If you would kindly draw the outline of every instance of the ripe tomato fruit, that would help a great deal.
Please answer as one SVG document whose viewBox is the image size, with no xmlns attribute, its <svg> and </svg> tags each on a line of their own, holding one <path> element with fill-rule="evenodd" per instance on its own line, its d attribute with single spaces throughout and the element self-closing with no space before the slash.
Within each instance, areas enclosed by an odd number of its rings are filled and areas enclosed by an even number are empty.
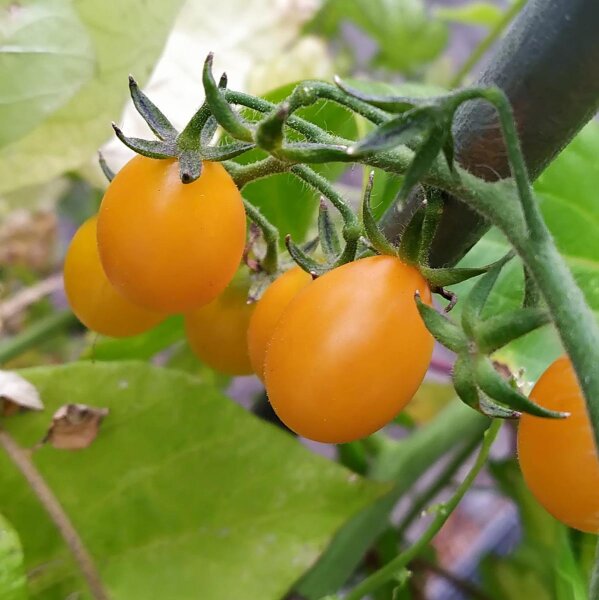
<svg viewBox="0 0 599 600">
<path fill-rule="evenodd" d="M 279 418 L 291 429 L 300 435 L 319 442 L 340 443 L 355 440 L 373 433 L 391 420 L 410 400 L 421 383 L 431 359 L 433 339 L 420 318 L 414 299 L 417 289 L 425 302 L 431 303 L 431 294 L 427 283 L 416 269 L 391 256 L 375 256 L 349 263 L 331 271 L 313 282 L 292 300 L 277 324 L 267 349 L 264 372 L 269 399 Z"/>
<path fill-rule="evenodd" d="M 64 286 L 69 303 L 77 318 L 88 328 L 101 334 L 114 337 L 124 337 L 138 334 L 149 329 L 164 319 L 164 315 L 149 311 L 133 304 L 119 293 L 111 284 L 103 271 L 98 252 L 96 235 L 97 219 L 93 217 L 80 226 L 73 239 L 66 254 L 64 266 Z"/>
<path fill-rule="evenodd" d="M 247 302 L 250 283 L 247 268 L 242 268 L 222 294 L 207 305 L 185 315 L 185 329 L 187 338 L 194 353 L 207 365 L 221 372 L 231 375 L 241 375 L 253 373 L 246 341 L 248 327 L 256 304 Z"/>
<path fill-rule="evenodd" d="M 183 312 L 209 303 L 220 294 L 231 280 L 239 265 L 245 242 L 246 217 L 241 196 L 233 181 L 220 163 L 204 162 L 201 176 L 190 184 L 181 184 L 177 160 L 156 160 L 136 155 L 115 177 L 109 186 L 102 201 L 98 221 L 98 242 L 101 260 L 109 280 L 125 296 L 135 303 L 150 309 L 168 313 Z"/>
<path fill-rule="evenodd" d="M 565 356 L 556 360 L 542 375 L 530 394 L 531 399 L 540 405 L 553 410 L 570 412 L 570 416 L 564 419 L 548 419 L 522 414 L 518 430 L 518 453 L 520 465 L 526 483 L 539 502 L 555 517 L 569 526 L 586 532 L 599 533 L 599 459 L 585 402 L 570 360 Z"/>
<path fill-rule="evenodd" d="M 258 302 L 249 324 L 247 339 L 249 355 L 254 372 L 264 381 L 264 364 L 267 347 L 277 323 L 285 309 L 295 296 L 312 281 L 312 277 L 299 267 L 294 267 L 277 278 L 267 289 Z"/>
</svg>

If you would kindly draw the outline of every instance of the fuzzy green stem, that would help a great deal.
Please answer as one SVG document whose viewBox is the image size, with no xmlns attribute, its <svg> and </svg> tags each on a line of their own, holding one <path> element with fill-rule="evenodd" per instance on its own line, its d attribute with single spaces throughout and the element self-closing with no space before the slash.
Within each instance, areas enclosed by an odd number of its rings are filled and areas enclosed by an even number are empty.
<svg viewBox="0 0 599 600">
<path fill-rule="evenodd" d="M 228 161 L 224 162 L 223 165 L 229 173 L 239 190 L 252 181 L 289 170 L 291 166 L 271 156 L 266 158 L 246 165 L 242 165 Z"/>
<path fill-rule="evenodd" d="M 50 337 L 76 323 L 77 319 L 70 310 L 61 312 L 54 313 L 46 317 L 35 322 L 29 327 L 20 333 L 0 344 L 0 364 L 5 363 L 32 348 L 48 340 Z"/>
<path fill-rule="evenodd" d="M 518 14 L 528 0 L 516 0 L 505 12 L 502 17 L 495 25 L 470 55 L 453 78 L 450 84 L 451 88 L 459 87 L 462 83 L 464 79 L 472 69 L 480 60 L 489 48 L 494 44 L 511 22 Z"/>
<path fill-rule="evenodd" d="M 346 241 L 357 240 L 361 234 L 361 229 L 358 218 L 352 209 L 343 197 L 333 186 L 327 179 L 318 174 L 310 168 L 304 165 L 296 165 L 291 168 L 291 172 L 305 182 L 322 195 L 329 199 L 333 205 L 340 213 L 344 222 L 343 234 Z"/>
<path fill-rule="evenodd" d="M 345 600 L 360 600 L 366 595 L 371 593 L 390 580 L 422 552 L 443 526 L 472 484 L 486 461 L 492 444 L 501 426 L 501 421 L 496 419 L 485 433 L 482 446 L 476 461 L 466 477 L 449 500 L 436 508 L 434 519 L 420 538 L 410 547 L 380 569 L 368 577 L 357 586 L 346 596 Z"/>
</svg>

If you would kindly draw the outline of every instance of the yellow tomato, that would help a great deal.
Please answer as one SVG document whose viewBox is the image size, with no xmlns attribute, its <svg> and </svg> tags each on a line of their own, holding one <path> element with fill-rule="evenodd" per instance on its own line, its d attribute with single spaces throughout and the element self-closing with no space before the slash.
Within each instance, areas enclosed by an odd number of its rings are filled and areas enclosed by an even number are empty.
<svg viewBox="0 0 599 600">
<path fill-rule="evenodd" d="M 164 319 L 164 315 L 149 311 L 133 304 L 119 293 L 111 284 L 103 271 L 98 252 L 96 236 L 97 219 L 95 217 L 86 221 L 77 231 L 66 254 L 64 266 L 64 285 L 69 304 L 79 320 L 90 329 L 104 335 L 115 337 L 124 337 L 138 334 L 149 329 Z"/>
<path fill-rule="evenodd" d="M 231 375 L 241 375 L 253 373 L 246 341 L 248 327 L 256 303 L 248 303 L 249 281 L 247 269 L 243 268 L 221 295 L 209 304 L 185 315 L 186 336 L 193 351 L 204 363 L 218 371 Z"/>
<path fill-rule="evenodd" d="M 276 325 L 286 307 L 297 294 L 312 281 L 312 277 L 299 267 L 294 267 L 280 276 L 269 286 L 257 305 L 250 322 L 247 336 L 249 355 L 255 373 L 263 380 L 264 376 L 264 364 L 267 347 Z"/>
<path fill-rule="evenodd" d="M 583 396 L 570 360 L 564 356 L 555 361 L 541 376 L 530 395 L 537 404 L 552 410 L 569 412 L 570 416 L 564 419 L 549 419 L 523 414 L 520 420 L 518 432 L 518 457 L 525 481 L 532 492 L 547 511 L 570 527 L 595 534 L 599 533 L 599 459 L 591 425 Z"/>
<path fill-rule="evenodd" d="M 118 173 L 110 184 L 102 201 L 98 219 L 98 242 L 101 260 L 109 280 L 127 298 L 140 306 L 167 313 L 188 311 L 211 302 L 226 288 L 239 265 L 245 243 L 246 220 L 242 198 L 232 179 L 220 163 L 203 162 L 201 176 L 192 183 L 184 184 L 180 181 L 178 162 L 173 159 L 155 160 L 137 155 Z"/>
<path fill-rule="evenodd" d="M 340 443 L 355 440 L 373 433 L 391 420 L 409 402 L 421 383 L 431 359 L 433 340 L 417 310 L 414 295 L 418 290 L 424 302 L 431 303 L 429 286 L 418 270 L 391 256 L 375 256 L 356 261 L 332 270 L 309 285 L 291 301 L 278 322 L 267 349 L 264 372 L 269 400 L 280 419 L 291 429 L 300 435 L 319 442 Z"/>
</svg>

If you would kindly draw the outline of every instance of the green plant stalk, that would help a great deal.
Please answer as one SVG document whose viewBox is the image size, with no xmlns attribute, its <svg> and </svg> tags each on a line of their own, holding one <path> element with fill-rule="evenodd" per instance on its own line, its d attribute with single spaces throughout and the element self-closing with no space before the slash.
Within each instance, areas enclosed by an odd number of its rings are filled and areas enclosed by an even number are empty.
<svg viewBox="0 0 599 600">
<path fill-rule="evenodd" d="M 20 333 L 0 344 L 0 364 L 5 363 L 28 350 L 38 345 L 57 333 L 76 323 L 77 319 L 71 311 L 64 311 L 52 314 L 35 322 L 29 327 Z"/>
<path fill-rule="evenodd" d="M 472 454 L 481 441 L 477 438 L 473 438 L 464 445 L 447 464 L 431 485 L 422 492 L 414 501 L 409 511 L 404 517 L 397 527 L 397 535 L 401 540 L 405 533 L 415 519 L 419 517 L 425 509 L 433 500 L 448 484 L 457 471 Z"/>
<path fill-rule="evenodd" d="M 10 459 L 23 476 L 58 530 L 74 558 L 89 588 L 90 593 L 94 600 L 109 600 L 109 596 L 92 557 L 79 534 L 51 489 L 32 461 L 30 452 L 20 447 L 14 440 L 11 435 L 0 427 L 0 445 L 5 451 Z"/>
<path fill-rule="evenodd" d="M 334 592 L 344 585 L 367 551 L 388 527 L 389 515 L 400 498 L 407 493 L 424 472 L 443 456 L 455 448 L 457 444 L 479 441 L 490 420 L 457 400 L 451 403 L 432 421 L 416 431 L 408 439 L 391 445 L 383 444 L 377 448 L 377 455 L 368 474 L 373 479 L 384 481 L 394 481 L 394 486 L 386 495 L 354 516 L 337 534 L 316 565 L 302 579 L 296 587 L 297 591 L 309 600 L 315 600 Z"/>
<path fill-rule="evenodd" d="M 486 462 L 491 446 L 497 435 L 502 423 L 500 420 L 495 420 L 485 433 L 482 446 L 474 465 L 464 480 L 458 487 L 453 496 L 445 503 L 436 508 L 434 519 L 420 538 L 410 547 L 380 569 L 368 577 L 347 594 L 345 600 L 359 600 L 392 579 L 399 572 L 421 553 L 440 530 L 459 503 L 474 481 L 476 477 Z"/>
<path fill-rule="evenodd" d="M 511 22 L 518 14 L 526 4 L 527 0 L 516 0 L 504 13 L 500 19 L 470 55 L 468 59 L 463 64 L 450 83 L 451 88 L 459 87 L 462 83 L 464 79 L 472 69 L 480 60 L 487 51 L 498 39 Z"/>
</svg>

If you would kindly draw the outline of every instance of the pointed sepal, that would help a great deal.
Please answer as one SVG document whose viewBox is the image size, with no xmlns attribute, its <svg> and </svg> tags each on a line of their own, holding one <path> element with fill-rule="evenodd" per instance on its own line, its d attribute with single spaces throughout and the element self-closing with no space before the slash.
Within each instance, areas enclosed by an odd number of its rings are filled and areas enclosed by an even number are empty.
<svg viewBox="0 0 599 600">
<path fill-rule="evenodd" d="M 160 110 L 140 89 L 134 78 L 130 74 L 129 79 L 129 86 L 131 97 L 135 107 L 155 135 L 162 140 L 173 141 L 177 135 L 177 131 L 165 115 Z"/>
<path fill-rule="evenodd" d="M 380 126 L 365 137 L 357 142 L 348 149 L 348 155 L 359 156 L 368 152 L 385 150 L 393 148 L 411 141 L 420 136 L 427 136 L 434 129 L 437 118 L 437 112 L 431 107 L 418 107 L 410 110 Z"/>
<path fill-rule="evenodd" d="M 422 226 L 424 221 L 424 212 L 421 206 L 412 216 L 400 236 L 398 252 L 400 257 L 406 262 L 413 264 L 417 263 L 421 245 L 420 243 Z"/>
<path fill-rule="evenodd" d="M 453 365 L 452 374 L 452 382 L 455 390 L 459 398 L 467 405 L 479 411 L 480 396 L 470 364 L 467 355 L 460 354 Z"/>
<path fill-rule="evenodd" d="M 467 335 L 474 337 L 476 328 L 480 320 L 482 311 L 504 265 L 514 256 L 514 252 L 510 252 L 491 265 L 485 274 L 474 286 L 464 301 L 462 307 L 462 326 Z"/>
<path fill-rule="evenodd" d="M 511 342 L 551 322 L 551 317 L 547 311 L 539 307 L 527 307 L 511 312 L 499 314 L 482 321 L 475 330 L 475 339 L 478 346 L 483 353 L 490 354 Z"/>
<path fill-rule="evenodd" d="M 468 346 L 468 341 L 459 327 L 446 317 L 437 312 L 434 308 L 423 302 L 418 291 L 415 296 L 417 308 L 427 328 L 437 341 L 447 348 L 457 353 L 465 351 Z"/>
<path fill-rule="evenodd" d="M 442 151 L 446 160 L 450 172 L 455 173 L 455 148 L 453 135 L 450 129 L 446 133 L 446 138 L 442 147 Z"/>
<path fill-rule="evenodd" d="M 376 95 L 363 92 L 345 82 L 339 77 L 335 75 L 334 80 L 335 84 L 344 92 L 362 101 L 392 113 L 402 113 L 415 107 L 437 104 L 443 101 L 444 97 L 440 96 L 436 97 L 415 97 L 392 95 Z"/>
<path fill-rule="evenodd" d="M 234 143 L 217 146 L 213 146 L 203 147 L 201 153 L 205 160 L 222 162 L 221 161 L 232 159 L 248 151 L 255 147 L 254 144 L 243 142 L 232 142 Z"/>
<path fill-rule="evenodd" d="M 372 211 L 371 204 L 371 197 L 373 185 L 374 171 L 370 171 L 362 203 L 362 219 L 366 236 L 371 245 L 378 253 L 395 256 L 397 255 L 398 251 L 386 237 L 377 222 Z"/>
<path fill-rule="evenodd" d="M 233 110 L 224 97 L 212 74 L 213 55 L 211 52 L 205 60 L 202 79 L 206 98 L 206 102 L 217 121 L 231 136 L 242 141 L 249 142 L 253 141 L 252 132 L 237 113 Z"/>
<path fill-rule="evenodd" d="M 308 255 L 298 246 L 291 240 L 291 236 L 287 235 L 285 239 L 285 243 L 288 251 L 294 262 L 300 266 L 305 271 L 314 277 L 317 277 L 324 274 L 329 270 L 326 265 L 319 263 Z"/>
<path fill-rule="evenodd" d="M 331 217 L 324 197 L 321 197 L 319 207 L 318 226 L 320 245 L 328 261 L 333 262 L 336 260 L 341 252 L 341 244 L 338 235 Z"/>
<path fill-rule="evenodd" d="M 108 182 L 111 182 L 114 178 L 115 174 L 113 170 L 109 166 L 106 161 L 102 153 L 98 151 L 98 162 L 101 169 Z"/>
<path fill-rule="evenodd" d="M 417 148 L 413 159 L 404 176 L 402 186 L 399 193 L 399 201 L 406 199 L 414 186 L 427 174 L 437 157 L 444 144 L 446 136 L 446 131 L 441 127 L 436 127 L 430 131 L 423 141 Z"/>
<path fill-rule="evenodd" d="M 480 412 L 491 418 L 512 419 L 520 419 L 522 412 L 501 405 L 495 402 L 484 393 L 480 393 L 479 408 Z"/>
<path fill-rule="evenodd" d="M 443 213 L 444 203 L 440 192 L 433 189 L 426 189 L 426 195 L 424 207 L 424 218 L 420 235 L 420 246 L 418 254 L 418 261 L 420 265 L 428 265 L 429 251 L 434 237 Z M 452 283 L 432 283 L 437 286 L 450 285 Z"/>
<path fill-rule="evenodd" d="M 257 125 L 255 135 L 256 144 L 267 152 L 271 152 L 281 148 L 283 141 L 283 129 L 286 121 L 289 115 L 289 105 L 283 102 L 277 109 L 267 116 Z"/>
<path fill-rule="evenodd" d="M 503 377 L 499 374 L 488 357 L 480 355 L 475 360 L 475 376 L 478 387 L 493 400 L 505 405 L 514 410 L 540 417 L 553 418 L 564 418 L 568 416 L 568 413 L 560 412 L 546 409 L 533 402 L 516 389 Z"/>
<path fill-rule="evenodd" d="M 126 146 L 138 154 L 151 158 L 158 159 L 172 158 L 178 156 L 173 142 L 169 142 L 156 140 L 147 140 L 125 136 L 121 129 L 113 122 L 112 126 L 118 139 Z"/>
</svg>

